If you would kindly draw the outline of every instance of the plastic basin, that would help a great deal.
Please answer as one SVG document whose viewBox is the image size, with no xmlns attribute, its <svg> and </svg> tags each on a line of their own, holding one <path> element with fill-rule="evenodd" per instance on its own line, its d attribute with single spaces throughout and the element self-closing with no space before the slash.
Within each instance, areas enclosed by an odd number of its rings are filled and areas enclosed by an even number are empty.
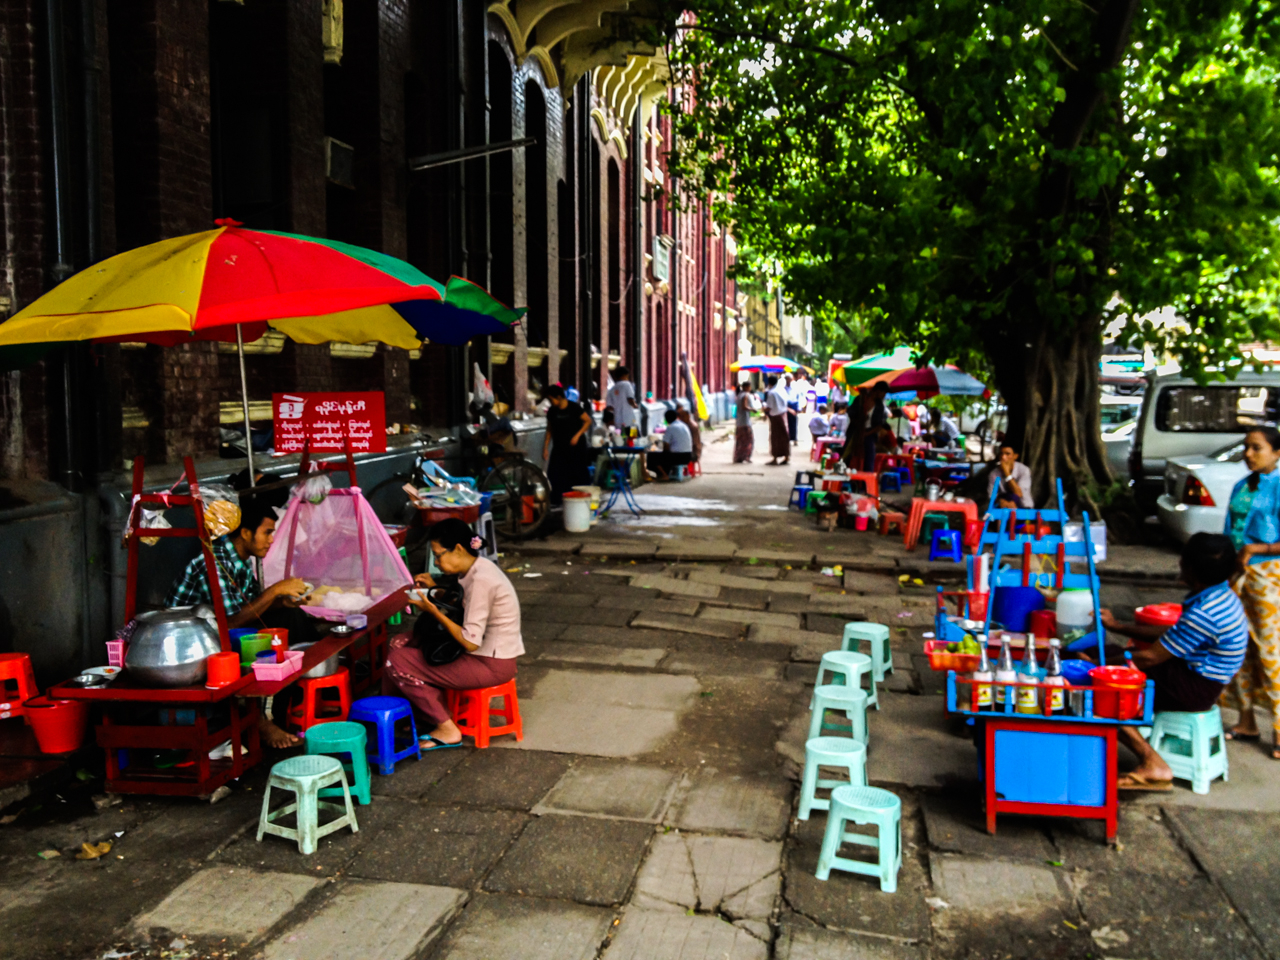
<svg viewBox="0 0 1280 960">
<path fill-rule="evenodd" d="M 1148 678 L 1142 672 L 1132 668 L 1117 666 L 1101 666 L 1088 671 L 1093 688 L 1093 717 L 1123 720 L 1135 719 L 1142 713 L 1142 695 Z"/>
<path fill-rule="evenodd" d="M 62 754 L 77 750 L 83 743 L 87 726 L 89 703 L 82 701 L 57 699 L 52 700 L 42 695 L 25 701 L 26 713 L 41 751 L 48 754 Z"/>
</svg>

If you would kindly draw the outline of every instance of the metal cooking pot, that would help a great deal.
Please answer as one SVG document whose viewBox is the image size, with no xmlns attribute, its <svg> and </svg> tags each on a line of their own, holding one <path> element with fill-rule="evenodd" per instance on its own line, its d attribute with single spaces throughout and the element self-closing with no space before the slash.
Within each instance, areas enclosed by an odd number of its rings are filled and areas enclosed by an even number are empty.
<svg viewBox="0 0 1280 960">
<path fill-rule="evenodd" d="M 930 502 L 935 502 L 939 500 L 943 489 L 942 483 L 936 480 L 931 479 L 925 483 L 925 499 Z"/>
<path fill-rule="evenodd" d="M 339 668 L 339 654 L 335 654 L 301 674 L 302 678 L 315 679 L 333 675 Z M 290 650 L 304 653 L 309 648 L 315 644 L 311 643 L 301 643 L 295 645 L 291 645 Z"/>
<path fill-rule="evenodd" d="M 211 608 L 204 604 L 146 612 L 136 616 L 137 626 L 129 643 L 124 666 L 131 679 L 146 685 L 168 687 L 183 687 L 205 682 L 206 676 L 206 658 L 221 651 L 215 616 Z"/>
</svg>

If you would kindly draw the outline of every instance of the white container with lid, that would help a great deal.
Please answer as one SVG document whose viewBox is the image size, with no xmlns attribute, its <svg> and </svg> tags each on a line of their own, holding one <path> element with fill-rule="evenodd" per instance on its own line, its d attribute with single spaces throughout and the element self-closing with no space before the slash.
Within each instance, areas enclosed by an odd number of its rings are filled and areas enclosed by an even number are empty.
<svg viewBox="0 0 1280 960">
<path fill-rule="evenodd" d="M 1092 630 L 1094 625 L 1094 604 L 1092 590 L 1080 588 L 1064 590 L 1058 596 L 1056 610 L 1057 632 L 1058 638 L 1066 645 Z"/>
</svg>

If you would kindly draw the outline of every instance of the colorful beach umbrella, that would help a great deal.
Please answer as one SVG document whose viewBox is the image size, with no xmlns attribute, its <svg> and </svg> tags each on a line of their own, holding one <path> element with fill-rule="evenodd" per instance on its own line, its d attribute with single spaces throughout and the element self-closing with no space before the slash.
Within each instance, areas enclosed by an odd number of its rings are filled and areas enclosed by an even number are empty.
<svg viewBox="0 0 1280 960">
<path fill-rule="evenodd" d="M 788 358 L 774 355 L 754 355 L 741 357 L 730 365 L 731 372 L 753 372 L 782 373 L 795 372 L 801 369 L 802 365 Z"/>
<path fill-rule="evenodd" d="M 833 379 L 843 383 L 859 383 L 867 378 L 880 374 L 902 370 L 915 366 L 911 348 L 907 347 L 897 347 L 891 352 L 870 355 L 854 360 L 846 362 L 833 373 Z"/>
<path fill-rule="evenodd" d="M 921 399 L 939 395 L 990 397 L 990 392 L 986 385 L 955 367 L 934 367 L 930 366 L 902 371 L 888 380 L 887 384 L 890 394 L 913 392 Z"/>
</svg>

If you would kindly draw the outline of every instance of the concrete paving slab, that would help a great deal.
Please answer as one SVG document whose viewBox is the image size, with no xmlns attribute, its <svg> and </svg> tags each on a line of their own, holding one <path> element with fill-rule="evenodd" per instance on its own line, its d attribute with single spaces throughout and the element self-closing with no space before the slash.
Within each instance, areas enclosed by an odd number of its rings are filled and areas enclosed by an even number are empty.
<svg viewBox="0 0 1280 960">
<path fill-rule="evenodd" d="M 497 860 L 529 820 L 529 815 L 514 811 L 432 806 L 405 802 L 399 805 L 399 815 L 366 845 L 345 871 L 350 876 L 376 880 L 395 880 L 410 883 L 434 882 L 448 887 L 471 888 Z"/>
<path fill-rule="evenodd" d="M 735 960 L 768 960 L 769 946 L 748 932 L 721 919 L 709 916 L 691 916 L 659 910 L 630 907 L 626 911 L 610 945 L 603 955 L 606 960 L 721 960 L 726 957 Z"/>
<path fill-rule="evenodd" d="M 170 931 L 175 934 L 199 937 L 227 937 L 242 945 L 260 936 L 291 912 L 322 880 L 318 877 L 257 871 L 228 866 L 205 868 L 187 879 L 153 909 L 133 920 L 129 926 L 129 935 L 148 940 L 152 930 Z"/>
<path fill-rule="evenodd" d="M 774 955 L 777 960 L 925 960 L 928 950 L 921 946 L 905 944 L 885 939 L 833 931 L 815 927 L 788 923 L 782 925 L 776 942 Z"/>
<path fill-rule="evenodd" d="M 800 629 L 800 618 L 797 614 L 735 609 L 728 607 L 707 606 L 699 615 L 700 619 L 747 624 L 756 624 L 772 626 L 782 629 Z"/>
<path fill-rule="evenodd" d="M 814 612 L 843 617 L 849 620 L 865 620 L 866 605 L 863 598 L 853 594 L 820 594 L 807 596 L 797 595 L 784 595 L 771 597 L 768 609 L 774 611 L 803 614 Z"/>
<path fill-rule="evenodd" d="M 1006 816 L 1000 819 L 996 837 L 987 833 L 985 817 L 977 791 L 948 791 L 945 795 L 925 794 L 920 799 L 928 841 L 936 850 L 973 856 L 1029 861 L 1038 864 L 1058 859 L 1058 852 L 1047 835 L 1053 824 L 1046 818 Z"/>
<path fill-rule="evenodd" d="M 538 619 L 522 620 L 521 628 L 522 636 L 525 640 L 542 641 L 550 641 L 555 640 L 563 636 L 568 628 L 568 624 L 557 622 L 543 621 Z"/>
<path fill-rule="evenodd" d="M 660 822 L 673 796 L 679 777 L 677 772 L 668 768 L 612 760 L 586 759 L 578 762 L 566 772 L 533 811 L 537 815 L 552 813 L 572 814 L 631 820 L 647 823 Z"/>
<path fill-rule="evenodd" d="M 1057 819 L 1050 822 L 1050 833 L 1059 852 L 1057 857 L 1067 868 L 1155 876 L 1189 877 L 1200 873 L 1192 859 L 1171 830 L 1168 820 L 1157 808 L 1124 804 L 1120 808 L 1118 831 L 1119 845 L 1106 844 L 1104 824 L 1100 821 Z M 1215 833 L 1223 832 L 1215 816 Z M 1006 825 L 1002 821 L 999 834 L 1004 835 Z"/>
<path fill-rule="evenodd" d="M 632 620 L 632 626 L 639 628 L 646 628 L 683 633 L 688 633 L 732 639 L 736 639 L 741 635 L 742 629 L 740 622 L 722 622 L 702 617 L 681 617 L 675 615 L 643 612 Z M 740 611 L 745 614 L 750 611 Z"/>
<path fill-rule="evenodd" d="M 617 606 L 622 605 L 637 612 L 644 610 L 649 612 L 685 616 L 695 616 L 698 612 L 702 602 L 694 598 L 654 598 L 651 593 L 633 593 L 628 591 L 620 596 L 607 596 L 599 598 L 598 606 Z"/>
<path fill-rule="evenodd" d="M 731 919 L 750 919 L 766 921 L 771 917 L 781 886 L 782 843 L 743 838 L 703 836 L 681 832 L 673 832 L 656 837 L 638 876 L 631 903 L 658 909 L 678 910 L 693 909 L 700 913 L 723 914 Z"/>
<path fill-rule="evenodd" d="M 630 902 L 634 906 L 680 912 L 697 909 L 698 901 L 698 890 L 688 846 L 680 831 L 655 835 L 637 878 Z"/>
<path fill-rule="evenodd" d="M 954 909 L 973 911 L 978 913 L 1036 911 L 1058 907 L 1070 899 L 1070 891 L 1064 874 L 1044 864 L 973 858 L 931 852 L 929 856 L 931 877 L 936 894 Z"/>
<path fill-rule="evenodd" d="M 525 738 L 521 743 L 508 738 L 494 743 L 502 748 L 612 757 L 630 757 L 652 752 L 677 731 L 680 716 L 690 708 L 701 687 L 697 680 L 687 675 L 649 674 L 622 674 L 569 670 L 551 670 L 520 697 Z"/>
<path fill-rule="evenodd" d="M 517 548 L 510 550 L 511 553 L 523 556 L 540 556 L 573 554 L 578 552 L 584 544 L 581 540 L 563 537 L 559 535 L 554 535 L 544 540 L 528 540 L 520 542 Z"/>
<path fill-rule="evenodd" d="M 699 540 L 680 536 L 673 541 L 665 541 L 659 544 L 656 555 L 659 559 L 694 559 L 718 561 L 732 560 L 738 549 L 737 544 L 729 540 Z"/>
<path fill-rule="evenodd" d="M 599 905 L 619 904 L 626 895 L 653 832 L 652 825 L 627 821 L 565 816 L 549 816 L 534 819 L 490 873 L 484 884 L 486 891 L 502 893 L 518 893 L 525 896 L 554 898 Z"/>
<path fill-rule="evenodd" d="M 814 553 L 799 548 L 792 550 L 783 549 L 747 548 L 740 548 L 735 553 L 735 559 L 750 562 L 753 558 L 759 561 L 806 566 L 814 561 Z"/>
<path fill-rule="evenodd" d="M 256 825 L 261 807 L 261 795 L 255 791 L 239 790 L 215 806 L 195 801 L 169 806 L 137 826 L 121 824 L 115 829 L 125 829 L 125 836 L 116 842 L 112 852 L 129 860 L 144 859 L 165 862 L 177 860 L 202 861 L 238 830 L 251 823 Z M 44 849 L 33 845 L 32 849 Z"/>
<path fill-rule="evenodd" d="M 885 573 L 879 573 L 860 570 L 845 570 L 843 578 L 843 585 L 846 590 L 859 593 L 882 596 L 898 593 L 898 582 L 896 576 Z"/>
<path fill-rule="evenodd" d="M 542 661 L 555 661 L 639 668 L 655 668 L 667 653 L 666 648 L 649 648 L 637 647 L 619 648 L 604 644 L 557 642 L 539 653 L 535 659 Z"/>
<path fill-rule="evenodd" d="M 522 620 L 534 621 L 544 619 L 549 622 L 595 626 L 626 627 L 635 613 L 631 606 L 622 607 L 616 603 L 604 608 L 596 606 L 598 595 L 588 595 L 582 599 L 577 599 L 582 595 L 569 595 L 565 602 L 531 607 L 523 611 Z"/>
<path fill-rule="evenodd" d="M 667 820 L 680 829 L 703 833 L 721 833 L 775 840 L 783 836 L 791 810 L 792 785 L 775 777 L 753 777 L 715 773 L 704 771 L 698 774 L 688 794 Z"/>
<path fill-rule="evenodd" d="M 488 749 L 474 751 L 465 764 L 460 765 L 428 792 L 427 798 L 431 803 L 500 808 L 512 810 L 529 810 L 547 793 L 569 767 L 569 759 L 559 754 L 545 754 L 534 751 L 499 751 Z M 523 717 L 527 731 L 530 721 L 526 713 Z"/>
<path fill-rule="evenodd" d="M 577 593 L 567 589 L 530 593 L 521 597 L 522 612 L 528 610 L 530 616 L 543 616 L 550 621 L 560 619 L 547 614 L 547 608 L 554 609 L 559 607 L 574 608 L 591 608 L 602 598 L 600 594 L 592 592 Z M 563 619 L 559 622 L 572 622 Z"/>
<path fill-rule="evenodd" d="M 471 746 L 454 749 L 428 751 L 417 761 L 398 764 L 394 776 L 372 776 L 371 787 L 373 795 L 406 799 L 416 799 L 423 796 L 455 768 L 467 760 L 475 750 Z"/>
<path fill-rule="evenodd" d="M 265 947 L 263 960 L 403 960 L 418 956 L 465 901 L 465 890 L 409 883 L 346 882 L 320 910 L 301 924 L 282 934 Z"/>
<path fill-rule="evenodd" d="M 621 627 L 595 626 L 574 624 L 567 626 L 559 638 L 561 641 L 597 644 L 606 644 L 617 647 L 638 647 L 653 648 L 670 646 L 675 639 L 671 634 L 664 631 L 649 629 Z"/>
<path fill-rule="evenodd" d="M 673 654 L 662 663 L 662 671 L 675 674 L 690 674 L 700 676 L 729 676 L 770 680 L 779 680 L 782 674 L 782 664 L 754 658 L 734 657 L 709 653 L 687 653 L 682 651 Z"/>
<path fill-rule="evenodd" d="M 654 556 L 656 549 L 656 543 L 641 540 L 627 541 L 602 541 L 590 540 L 584 542 L 579 551 L 580 555 L 584 557 L 619 559 L 646 559 Z"/>
<path fill-rule="evenodd" d="M 777 580 L 784 571 L 782 567 L 769 562 L 761 563 L 754 565 L 750 564 L 750 558 L 744 558 L 748 561 L 733 568 L 740 575 L 762 580 Z"/>
<path fill-rule="evenodd" d="M 830 635 L 843 636 L 844 625 L 852 621 L 847 617 L 842 615 L 816 612 L 811 610 L 805 614 L 803 627 L 808 631 Z"/>
<path fill-rule="evenodd" d="M 769 608 L 770 594 L 760 591 L 747 590 L 736 588 L 720 588 L 719 597 L 702 601 L 705 606 L 711 606 L 733 608 L 743 610 L 757 610 L 762 611 Z"/>
<path fill-rule="evenodd" d="M 1240 811 L 1214 811 L 1166 807 L 1165 814 L 1180 837 L 1190 848 L 1203 868 L 1226 893 L 1234 907 L 1243 914 L 1267 951 L 1273 956 L 1280 956 L 1280 916 L 1275 909 L 1273 892 L 1280 881 L 1280 847 L 1275 840 L 1280 831 L 1280 815 Z"/>
<path fill-rule="evenodd" d="M 611 910 L 558 901 L 538 900 L 530 897 L 477 894 L 442 939 L 434 955 L 441 960 L 594 960 L 615 916 Z"/>
<path fill-rule="evenodd" d="M 732 573 L 709 570 L 694 570 L 689 573 L 689 581 L 724 587 L 766 592 L 775 596 L 787 594 L 808 596 L 812 591 L 812 586 L 808 583 L 779 580 L 764 581 Z"/>
<path fill-rule="evenodd" d="M 373 804 L 355 806 L 359 832 L 344 828 L 318 839 L 316 852 L 306 857 L 299 854 L 296 841 L 266 834 L 261 842 L 256 842 L 256 828 L 247 832 L 216 854 L 215 861 L 263 870 L 302 874 L 315 878 L 333 877 L 341 872 L 380 829 L 384 819 L 395 814 L 395 804 L 375 796 Z M 283 805 L 286 801 L 283 793 L 272 790 L 272 808 Z M 288 817 L 285 825 L 291 824 L 292 817 Z"/>
<path fill-rule="evenodd" d="M 824 653 L 842 648 L 842 637 L 838 634 L 827 634 L 798 629 L 794 630 L 765 625 L 752 625 L 748 631 L 746 639 L 751 642 L 776 643 L 790 643 L 793 648 L 792 659 L 815 663 L 819 662 Z"/>
<path fill-rule="evenodd" d="M 1240 915 L 1205 876 L 1164 880 L 1154 883 L 1135 883 L 1132 878 L 1109 874 L 1091 877 L 1078 893 L 1081 911 L 1088 924 L 1095 945 L 1105 957 L 1174 958 L 1181 960 L 1262 960 L 1263 954 Z"/>
<path fill-rule="evenodd" d="M 977 797 L 976 751 L 971 741 L 955 732 L 965 730 L 964 725 L 954 726 L 946 713 L 944 698 L 936 696 L 917 696 L 887 692 L 882 689 L 879 694 L 881 712 L 870 711 L 873 734 L 867 762 L 867 771 L 871 782 L 930 788 L 945 787 L 953 791 L 969 791 Z"/>
<path fill-rule="evenodd" d="M 631 578 L 630 587 L 637 589 L 658 590 L 664 593 L 689 597 L 708 599 L 717 597 L 719 593 L 719 585 L 695 581 L 685 580 L 663 575 L 642 574 Z"/>
</svg>

